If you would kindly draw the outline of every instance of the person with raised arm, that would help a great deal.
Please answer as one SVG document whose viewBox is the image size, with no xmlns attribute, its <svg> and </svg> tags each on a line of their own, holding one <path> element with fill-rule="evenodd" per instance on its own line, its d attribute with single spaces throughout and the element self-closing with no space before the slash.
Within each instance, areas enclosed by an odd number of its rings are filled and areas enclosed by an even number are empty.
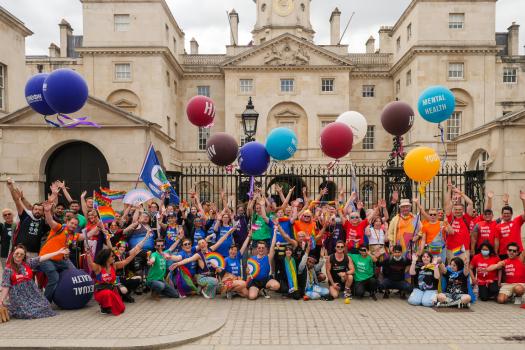
<svg viewBox="0 0 525 350">
<path fill-rule="evenodd" d="M 409 271 L 410 275 L 415 277 L 415 285 L 408 299 L 408 304 L 416 306 L 432 307 L 436 301 L 437 292 L 440 281 L 440 267 L 443 263 L 441 262 L 440 258 L 434 257 L 427 251 L 424 251 L 420 257 L 415 253 L 412 254 L 412 262 Z"/>
<path fill-rule="evenodd" d="M 434 208 L 429 209 L 428 212 L 421 206 L 418 199 L 414 198 L 413 200 L 422 218 L 422 227 L 421 232 L 425 250 L 429 251 L 433 257 L 440 256 L 442 261 L 446 261 L 446 238 L 448 233 L 453 233 L 452 227 L 450 225 L 447 220 L 439 220 L 438 215 L 438 210 Z"/>
<path fill-rule="evenodd" d="M 446 243 L 447 253 L 447 261 L 451 261 L 455 257 L 463 258 L 465 256 L 470 256 L 470 224 L 473 218 L 473 202 L 466 194 L 459 189 L 455 187 L 449 182 L 448 187 L 448 192 L 445 197 L 445 212 L 447 220 L 452 228 L 452 232 L 447 235 Z M 467 205 L 466 212 L 464 206 L 461 201 L 463 199 Z M 447 194 L 451 191 L 455 199 L 453 202 L 453 198 Z"/>
<path fill-rule="evenodd" d="M 351 298 L 351 288 L 353 281 L 353 276 L 355 269 L 352 261 L 346 253 L 345 255 L 345 242 L 341 241 L 337 241 L 335 253 L 329 256 L 326 262 L 326 269 L 331 299 L 338 298 L 340 291 L 344 291 L 343 294 L 344 298 L 350 300 Z"/>
<path fill-rule="evenodd" d="M 509 298 L 514 297 L 519 301 L 525 293 L 525 252 L 519 248 L 519 243 L 512 242 L 507 245 L 507 258 L 486 268 L 487 273 L 488 272 L 494 271 L 502 269 L 504 271 L 505 279 L 505 283 L 502 283 L 497 298 L 498 303 L 503 304 L 507 302 Z M 520 307 L 525 308 L 525 303 Z"/>
<path fill-rule="evenodd" d="M 242 258 L 248 247 L 251 234 L 251 229 L 240 250 L 239 251 L 235 244 L 231 245 L 229 249 L 229 254 L 225 259 L 225 268 L 221 279 L 224 290 L 221 290 L 221 295 L 224 291 L 227 299 L 231 299 L 234 294 L 236 294 L 242 297 L 248 297 L 247 283 L 242 278 Z M 235 231 L 236 227 L 234 227 Z"/>
<path fill-rule="evenodd" d="M 414 253 L 421 254 L 422 249 L 421 230 L 422 225 L 419 216 L 412 213 L 412 205 L 409 199 L 402 199 L 399 203 L 399 214 L 396 215 L 391 219 L 388 230 L 388 240 L 391 248 L 395 245 L 401 245 L 403 253 L 407 258 L 411 257 L 410 253 Z"/>
<path fill-rule="evenodd" d="M 497 241 L 495 245 L 496 252 L 499 254 L 500 259 L 505 260 L 508 256 L 506 249 L 509 243 L 517 243 L 520 251 L 524 251 L 521 236 L 521 228 L 525 220 L 525 193 L 520 189 L 520 198 L 522 202 L 523 212 L 512 219 L 513 209 L 508 204 L 508 199 L 507 201 L 507 205 L 503 206 L 501 210 L 501 222 L 496 227 Z"/>
<path fill-rule="evenodd" d="M 463 258 L 456 257 L 452 259 L 446 268 L 443 263 L 439 265 L 440 272 L 446 281 L 446 290 L 443 292 L 438 294 L 436 306 L 451 307 L 449 306 L 470 307 L 471 297 L 469 294 L 468 285 L 468 281 L 470 274 L 468 255 Z"/>
</svg>

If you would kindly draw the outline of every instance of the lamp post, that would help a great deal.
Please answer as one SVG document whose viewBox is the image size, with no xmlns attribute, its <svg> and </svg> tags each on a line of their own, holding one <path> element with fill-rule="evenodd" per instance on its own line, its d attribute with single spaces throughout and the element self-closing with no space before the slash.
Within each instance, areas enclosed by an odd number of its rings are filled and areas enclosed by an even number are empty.
<svg viewBox="0 0 525 350">
<path fill-rule="evenodd" d="M 254 137 L 256 133 L 257 129 L 257 124 L 259 113 L 254 110 L 254 106 L 252 101 L 252 97 L 249 97 L 249 100 L 245 110 L 241 115 L 244 132 L 246 136 L 246 142 L 255 141 Z"/>
</svg>

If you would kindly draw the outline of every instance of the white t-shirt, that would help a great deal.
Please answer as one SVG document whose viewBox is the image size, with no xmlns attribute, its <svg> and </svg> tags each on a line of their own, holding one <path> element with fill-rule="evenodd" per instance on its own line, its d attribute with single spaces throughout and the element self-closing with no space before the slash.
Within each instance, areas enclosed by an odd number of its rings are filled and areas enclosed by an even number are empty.
<svg viewBox="0 0 525 350">
<path fill-rule="evenodd" d="M 377 230 L 372 227 L 369 227 L 370 234 L 369 239 L 369 245 L 380 244 L 384 244 L 385 236 L 385 232 L 381 229 Z"/>
</svg>

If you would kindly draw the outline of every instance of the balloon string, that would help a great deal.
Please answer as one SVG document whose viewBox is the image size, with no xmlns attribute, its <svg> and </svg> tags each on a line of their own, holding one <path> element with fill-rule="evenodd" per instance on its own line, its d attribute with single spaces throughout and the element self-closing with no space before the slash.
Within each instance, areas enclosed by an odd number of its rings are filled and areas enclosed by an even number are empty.
<svg viewBox="0 0 525 350">
<path fill-rule="evenodd" d="M 350 167 L 352 179 L 351 188 L 351 192 L 355 192 L 357 197 L 357 200 L 359 200 L 359 192 L 357 189 L 357 179 L 354 166 L 352 162 L 350 162 Z"/>
<path fill-rule="evenodd" d="M 442 166 L 444 166 L 446 163 L 448 156 L 447 148 L 445 144 L 445 140 L 444 129 L 440 122 L 438 125 L 438 129 L 440 130 L 440 137 L 441 141 L 444 151 L 444 158 L 442 162 Z"/>
<path fill-rule="evenodd" d="M 87 117 L 72 118 L 64 114 L 59 113 L 57 117 L 57 121 L 62 125 L 60 127 L 70 128 L 74 128 L 80 125 L 84 125 L 93 127 L 100 128 L 101 126 L 93 122 L 90 122 L 85 119 L 89 118 Z M 68 121 L 64 121 L 63 119 L 67 120 Z"/>
<path fill-rule="evenodd" d="M 394 153 L 394 157 L 403 157 L 404 153 L 403 139 L 400 136 L 399 140 L 399 144 L 395 152 Z"/>
<path fill-rule="evenodd" d="M 421 197 L 421 198 L 425 198 L 426 190 L 426 186 L 431 182 L 429 181 L 423 181 L 425 182 L 420 182 L 418 187 L 418 191 Z"/>
<path fill-rule="evenodd" d="M 59 128 L 60 128 L 60 125 L 48 119 L 49 116 L 45 115 L 44 118 L 45 122 L 52 126 Z"/>
<path fill-rule="evenodd" d="M 250 188 L 248 194 L 250 200 L 253 199 L 254 187 L 254 176 L 251 176 L 250 181 Z"/>
</svg>

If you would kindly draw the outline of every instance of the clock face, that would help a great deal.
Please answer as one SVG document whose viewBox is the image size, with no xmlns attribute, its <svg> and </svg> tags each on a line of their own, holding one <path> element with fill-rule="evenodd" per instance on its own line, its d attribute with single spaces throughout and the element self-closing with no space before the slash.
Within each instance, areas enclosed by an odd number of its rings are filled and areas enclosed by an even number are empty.
<svg viewBox="0 0 525 350">
<path fill-rule="evenodd" d="M 293 0 L 274 0 L 273 3 L 274 7 L 273 5 L 274 10 L 279 16 L 283 16 L 284 17 L 289 15 L 293 12 L 294 8 L 294 4 Z"/>
</svg>

